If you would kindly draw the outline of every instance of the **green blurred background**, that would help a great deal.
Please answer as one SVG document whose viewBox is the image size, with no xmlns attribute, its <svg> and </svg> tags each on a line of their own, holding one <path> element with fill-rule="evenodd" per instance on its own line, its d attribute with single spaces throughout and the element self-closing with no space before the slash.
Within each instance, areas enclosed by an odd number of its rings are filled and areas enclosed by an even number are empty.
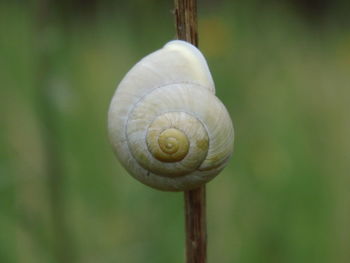
<svg viewBox="0 0 350 263">
<path fill-rule="evenodd" d="M 109 102 L 117 84 L 132 65 L 145 55 L 157 49 L 175 37 L 172 1 L 150 0 L 112 1 L 104 0 L 74 1 L 43 0 L 39 1 L 0 1 L 0 263 L 129 262 L 175 263 L 184 261 L 184 232 L 183 197 L 181 193 L 164 193 L 144 186 L 129 176 L 116 160 L 107 139 L 106 118 Z M 207 204 L 209 246 L 209 262 L 231 263 L 350 263 L 350 139 L 349 107 L 350 103 L 350 5 L 345 1 L 310 0 L 250 1 L 199 1 L 199 43 L 211 69 L 216 84 L 218 97 L 225 103 L 233 119 L 236 133 L 234 155 L 228 167 L 207 186 Z"/>
</svg>

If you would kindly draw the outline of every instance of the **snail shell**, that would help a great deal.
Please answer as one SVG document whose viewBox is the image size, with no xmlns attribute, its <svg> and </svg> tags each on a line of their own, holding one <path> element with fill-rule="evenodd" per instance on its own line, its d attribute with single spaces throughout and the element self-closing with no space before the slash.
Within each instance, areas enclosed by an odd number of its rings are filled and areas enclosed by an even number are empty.
<svg viewBox="0 0 350 263">
<path fill-rule="evenodd" d="M 185 41 L 175 40 L 169 42 L 161 49 L 147 56 L 137 63 L 126 75 L 119 85 L 111 101 L 108 117 L 108 128 L 110 140 L 117 157 L 130 174 L 143 183 L 157 189 L 171 191 L 180 191 L 192 189 L 206 183 L 218 174 L 224 167 L 232 154 L 233 144 L 233 128 L 231 119 L 225 107 L 215 95 L 214 83 L 205 59 L 198 49 Z"/>
</svg>

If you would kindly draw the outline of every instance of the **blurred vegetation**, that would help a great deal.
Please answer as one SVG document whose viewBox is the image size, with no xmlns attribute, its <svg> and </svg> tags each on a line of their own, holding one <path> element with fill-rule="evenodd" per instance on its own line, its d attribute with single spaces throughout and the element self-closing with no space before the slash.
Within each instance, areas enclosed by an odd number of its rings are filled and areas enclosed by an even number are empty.
<svg viewBox="0 0 350 263">
<path fill-rule="evenodd" d="M 117 84 L 130 67 L 146 54 L 159 48 L 175 36 L 171 1 L 39 1 L 35 2 L 7 1 L 0 3 L 0 147 L 0 262 L 9 263 L 106 262 L 184 262 L 183 199 L 181 193 L 164 193 L 145 187 L 126 174 L 114 157 L 106 135 L 106 116 L 109 102 Z M 217 86 L 217 94 L 227 106 L 234 121 L 236 135 L 234 156 L 227 169 L 208 185 L 209 262 L 270 263 L 347 263 L 350 258 L 350 176 L 350 123 L 349 116 L 350 94 L 350 37 L 347 2 L 343 1 L 250 1 L 199 1 L 199 44 L 207 59 Z"/>
</svg>

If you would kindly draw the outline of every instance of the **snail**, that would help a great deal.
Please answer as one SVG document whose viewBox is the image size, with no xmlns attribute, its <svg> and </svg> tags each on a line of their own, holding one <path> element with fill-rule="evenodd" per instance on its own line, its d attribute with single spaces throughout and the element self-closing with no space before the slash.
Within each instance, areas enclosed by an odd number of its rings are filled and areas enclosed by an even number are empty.
<svg viewBox="0 0 350 263">
<path fill-rule="evenodd" d="M 211 180 L 223 169 L 232 155 L 233 145 L 233 127 L 231 119 L 224 105 L 215 95 L 214 83 L 206 61 L 201 52 L 194 46 L 187 42 L 179 40 L 169 41 L 163 48 L 152 53 L 141 60 L 127 73 L 118 86 L 111 102 L 108 114 L 108 133 L 114 152 L 126 170 L 138 180 L 147 185 L 160 190 L 169 191 L 181 191 L 193 189 Z"/>
</svg>

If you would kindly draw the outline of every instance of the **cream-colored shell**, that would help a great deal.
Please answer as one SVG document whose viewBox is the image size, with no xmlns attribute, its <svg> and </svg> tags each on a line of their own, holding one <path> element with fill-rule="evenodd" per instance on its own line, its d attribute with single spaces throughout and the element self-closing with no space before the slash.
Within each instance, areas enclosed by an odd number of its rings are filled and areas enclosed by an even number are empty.
<svg viewBox="0 0 350 263">
<path fill-rule="evenodd" d="M 137 63 L 127 74 L 119 85 L 111 101 L 108 117 L 108 128 L 110 140 L 117 157 L 132 176 L 145 184 L 160 190 L 175 191 L 181 191 L 194 188 L 209 181 L 219 173 L 227 163 L 232 153 L 233 145 L 233 129 L 232 122 L 225 107 L 215 95 L 214 84 L 206 60 L 198 49 L 189 43 L 178 40 L 169 42 L 161 49 L 147 56 Z"/>
</svg>

